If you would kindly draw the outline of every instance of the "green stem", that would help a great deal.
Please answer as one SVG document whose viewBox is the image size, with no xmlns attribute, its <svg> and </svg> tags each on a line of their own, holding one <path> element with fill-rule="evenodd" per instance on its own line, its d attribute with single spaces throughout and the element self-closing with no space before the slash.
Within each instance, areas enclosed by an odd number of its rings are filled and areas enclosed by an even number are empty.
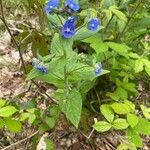
<svg viewBox="0 0 150 150">
<path fill-rule="evenodd" d="M 105 33 L 106 33 L 111 22 L 114 16 L 114 14 L 113 14 L 106 26 L 104 32 Z"/>
<path fill-rule="evenodd" d="M 141 4 L 143 0 L 140 0 L 138 4 L 136 6 L 129 18 L 121 33 L 119 35 L 118 33 L 117 39 L 120 39 L 123 35 L 130 22 L 137 10 L 140 5 Z"/>
</svg>

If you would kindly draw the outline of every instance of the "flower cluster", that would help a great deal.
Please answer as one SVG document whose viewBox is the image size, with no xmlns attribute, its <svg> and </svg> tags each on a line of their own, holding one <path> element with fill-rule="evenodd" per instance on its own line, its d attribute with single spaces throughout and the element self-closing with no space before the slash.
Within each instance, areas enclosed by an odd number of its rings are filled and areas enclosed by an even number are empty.
<svg viewBox="0 0 150 150">
<path fill-rule="evenodd" d="M 61 28 L 60 32 L 63 37 L 66 38 L 70 38 L 75 35 L 76 31 L 75 30 L 75 23 L 77 19 L 78 18 L 74 16 L 72 17 L 67 18 L 67 19 Z M 46 5 L 45 4 L 44 10 L 46 13 L 50 13 L 52 10 L 52 9 L 56 8 L 59 4 L 59 0 L 49 0 Z M 88 23 L 87 25 L 87 29 L 93 32 L 97 30 L 99 25 L 99 22 L 97 18 L 91 18 Z M 71 11 L 75 12 L 79 10 L 80 8 L 80 6 L 73 0 L 66 0 L 65 5 L 65 7 L 69 9 Z M 64 7 L 63 5 L 62 10 Z"/>
<path fill-rule="evenodd" d="M 94 65 L 94 69 L 95 75 L 100 75 L 102 71 L 102 64 L 99 62 Z"/>
<path fill-rule="evenodd" d="M 72 0 L 66 0 L 66 6 L 72 10 L 73 11 L 78 11 L 80 8 L 78 4 L 77 4 Z"/>
<path fill-rule="evenodd" d="M 45 4 L 44 10 L 46 13 L 50 13 L 52 10 L 53 9 L 57 7 L 59 3 L 59 0 L 49 0 L 46 5 Z"/>
<path fill-rule="evenodd" d="M 50 13 L 52 9 L 56 8 L 59 4 L 59 0 L 49 0 L 46 4 L 44 8 L 44 10 L 46 13 Z M 65 7 L 61 7 L 64 8 L 68 8 L 70 12 L 73 11 L 75 12 L 79 10 L 80 8 L 78 4 L 73 1 L 75 0 L 66 0 Z"/>
<path fill-rule="evenodd" d="M 75 33 L 75 26 L 74 25 L 77 19 L 77 17 L 73 16 L 74 17 L 69 17 L 65 22 L 62 28 L 61 29 L 61 34 L 64 38 L 68 38 L 72 37 Z"/>
<path fill-rule="evenodd" d="M 47 67 L 46 67 L 40 63 L 40 62 L 37 58 L 33 58 L 32 63 L 33 65 L 36 69 L 37 70 L 42 73 L 45 74 L 49 71 L 48 70 Z"/>
</svg>

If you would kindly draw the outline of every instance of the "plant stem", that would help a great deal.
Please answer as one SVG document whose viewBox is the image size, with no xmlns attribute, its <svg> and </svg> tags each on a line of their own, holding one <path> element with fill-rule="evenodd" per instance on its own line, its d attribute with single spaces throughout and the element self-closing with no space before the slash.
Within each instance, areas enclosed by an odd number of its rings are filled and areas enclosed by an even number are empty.
<svg viewBox="0 0 150 150">
<path fill-rule="evenodd" d="M 6 147 L 0 150 L 8 150 L 15 146 L 24 142 L 31 138 L 37 134 L 38 134 L 39 131 L 37 131 L 35 132 L 29 136 L 24 139 L 21 140 Z"/>
<path fill-rule="evenodd" d="M 114 15 L 113 13 L 105 28 L 102 35 L 102 39 L 104 39 L 104 33 L 105 35 L 111 22 L 114 16 Z"/>
<path fill-rule="evenodd" d="M 136 6 L 129 18 L 121 33 L 119 35 L 118 33 L 117 39 L 120 39 L 124 33 L 130 22 L 138 8 L 143 0 L 139 0 L 139 2 Z"/>
<path fill-rule="evenodd" d="M 4 24 L 12 39 L 19 52 L 20 57 L 25 74 L 26 73 L 27 73 L 25 65 L 22 54 L 19 44 L 18 44 L 10 30 L 5 19 L 3 8 L 2 0 L 0 0 L 1 16 L 2 16 L 1 19 Z"/>
<path fill-rule="evenodd" d="M 2 0 L 0 0 L 1 15 L 0 19 L 1 19 L 5 26 L 13 41 L 16 47 L 19 52 L 19 54 L 23 68 L 25 74 L 27 74 L 27 72 L 24 60 L 22 54 L 20 46 L 11 32 L 6 21 L 4 14 Z M 38 85 L 34 80 L 31 80 L 32 82 L 33 83 L 37 86 L 40 91 L 41 89 L 41 92 L 45 92 L 45 90 Z M 50 97 L 47 93 L 46 93 L 43 94 L 45 95 L 51 100 L 56 103 L 58 102 L 56 101 Z"/>
<path fill-rule="evenodd" d="M 104 33 L 106 33 L 106 31 L 107 31 L 110 24 L 114 16 L 114 14 L 113 14 L 110 19 L 105 28 Z"/>
</svg>

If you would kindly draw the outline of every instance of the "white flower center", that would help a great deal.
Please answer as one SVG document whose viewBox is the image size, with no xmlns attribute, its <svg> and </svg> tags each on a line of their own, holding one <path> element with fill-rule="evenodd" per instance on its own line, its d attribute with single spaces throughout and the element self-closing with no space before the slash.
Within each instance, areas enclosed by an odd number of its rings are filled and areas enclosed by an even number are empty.
<svg viewBox="0 0 150 150">
<path fill-rule="evenodd" d="M 75 6 L 72 4 L 70 4 L 70 7 L 73 8 Z"/>
<path fill-rule="evenodd" d="M 70 28 L 67 28 L 66 31 L 69 32 L 70 32 Z"/>
<path fill-rule="evenodd" d="M 96 25 L 93 24 L 90 26 L 94 27 Z"/>
<path fill-rule="evenodd" d="M 53 7 L 54 6 L 50 6 L 51 10 Z"/>
</svg>

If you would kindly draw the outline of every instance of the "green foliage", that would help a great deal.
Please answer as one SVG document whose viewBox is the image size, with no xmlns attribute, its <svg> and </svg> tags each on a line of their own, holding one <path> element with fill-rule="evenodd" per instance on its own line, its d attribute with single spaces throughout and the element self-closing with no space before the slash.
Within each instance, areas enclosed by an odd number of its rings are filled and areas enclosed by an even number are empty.
<svg viewBox="0 0 150 150">
<path fill-rule="evenodd" d="M 127 133 L 128 138 L 129 136 L 129 141 L 130 141 L 135 144 L 136 147 L 142 147 L 142 140 L 138 133 L 133 129 L 132 128 L 128 128 Z"/>
<path fill-rule="evenodd" d="M 11 118 L 5 118 L 4 121 L 7 128 L 12 132 L 16 132 L 21 131 L 22 127 L 22 125 L 19 121 L 10 119 Z"/>
<path fill-rule="evenodd" d="M 138 117 L 134 114 L 129 114 L 131 113 L 127 114 L 127 120 L 129 124 L 132 128 L 136 126 L 138 122 Z"/>
<path fill-rule="evenodd" d="M 118 146 L 117 149 L 118 150 L 137 150 L 136 146 L 132 143 L 130 142 L 126 142 L 128 143 L 123 143 Z"/>
<path fill-rule="evenodd" d="M 150 119 L 150 108 L 147 107 L 143 105 L 140 105 L 142 111 L 145 118 Z"/>
<path fill-rule="evenodd" d="M 150 72 L 150 51 L 149 38 L 146 38 L 150 32 L 149 28 L 150 24 L 149 10 L 147 4 L 143 1 L 125 1 L 105 0 L 94 2 L 96 1 L 79 1 L 80 8 L 80 12 L 74 13 L 78 18 L 76 25 L 76 33 L 72 38 L 66 39 L 60 34 L 60 29 L 69 15 L 66 13 L 61 13 L 57 10 L 52 13 L 45 15 L 43 12 L 43 5 L 47 1 L 43 0 L 37 3 L 35 0 L 26 0 L 22 2 L 28 13 L 33 12 L 38 16 L 38 22 L 39 26 L 37 29 L 27 28 L 23 29 L 24 31 L 17 36 L 17 40 L 21 43 L 22 50 L 26 50 L 30 43 L 33 56 L 38 58 L 41 62 L 48 70 L 48 72 L 43 74 L 34 67 L 31 69 L 26 78 L 27 81 L 33 79 L 41 81 L 54 86 L 56 90 L 50 95 L 54 100 L 55 98 L 57 104 L 47 107 L 43 110 L 39 109 L 36 104 L 29 103 L 19 109 L 6 103 L 4 100 L 0 100 L 0 128 L 6 126 L 11 131 L 15 132 L 21 130 L 21 123 L 26 121 L 31 125 L 39 128 L 40 134 L 55 127 L 56 122 L 60 112 L 64 113 L 66 117 L 76 128 L 80 127 L 80 123 L 82 108 L 84 106 L 92 112 L 91 109 L 97 112 L 100 106 L 100 115 L 102 115 L 105 120 L 98 121 L 94 123 L 93 128 L 99 132 L 105 132 L 111 129 L 127 131 L 127 141 L 122 143 L 118 148 L 118 150 L 125 150 L 129 149 L 134 150 L 138 147 L 142 147 L 141 134 L 149 135 L 150 127 L 149 118 L 150 120 L 150 109 L 141 102 L 140 109 L 134 98 L 138 93 L 137 86 L 137 79 L 145 77 L 149 82 Z M 94 32 L 88 30 L 87 25 L 90 18 L 94 18 L 97 17 L 100 21 L 100 27 Z M 100 74 L 96 75 L 94 71 L 96 62 L 102 62 L 102 69 Z M 146 118 L 140 118 L 137 112 L 140 112 Z M 48 142 L 50 147 L 53 147 L 51 142 Z M 90 106 L 93 101 L 95 105 Z M 11 122 L 15 127 L 10 126 Z M 16 113 L 18 116 L 14 117 Z"/>
<path fill-rule="evenodd" d="M 0 108 L 0 117 L 9 117 L 13 115 L 13 114 L 17 112 L 17 109 L 15 107 L 11 106 L 8 106 Z"/>
<path fill-rule="evenodd" d="M 111 124 L 107 123 L 109 122 L 101 121 L 97 121 L 99 122 L 96 122 L 93 126 L 94 129 L 99 132 L 106 132 L 107 131 L 112 127 Z"/>
<path fill-rule="evenodd" d="M 147 120 L 143 118 L 139 118 L 138 124 L 134 127 L 134 130 L 141 134 L 148 135 L 150 135 L 150 121 Z"/>
<path fill-rule="evenodd" d="M 109 105 L 103 104 L 105 105 L 101 105 L 100 110 L 103 115 L 103 116 L 108 120 L 106 121 L 113 122 L 114 118 L 114 113 Z"/>
<path fill-rule="evenodd" d="M 117 130 L 119 130 L 126 129 L 128 126 L 127 120 L 125 119 L 117 119 L 113 121 L 113 128 Z"/>
<path fill-rule="evenodd" d="M 12 106 L 5 100 L 0 99 L 0 128 L 2 128 L 6 126 L 7 129 L 12 132 L 18 132 L 22 130 L 22 125 L 20 121 L 14 118 L 15 113 L 19 111 L 13 106 Z"/>
</svg>

